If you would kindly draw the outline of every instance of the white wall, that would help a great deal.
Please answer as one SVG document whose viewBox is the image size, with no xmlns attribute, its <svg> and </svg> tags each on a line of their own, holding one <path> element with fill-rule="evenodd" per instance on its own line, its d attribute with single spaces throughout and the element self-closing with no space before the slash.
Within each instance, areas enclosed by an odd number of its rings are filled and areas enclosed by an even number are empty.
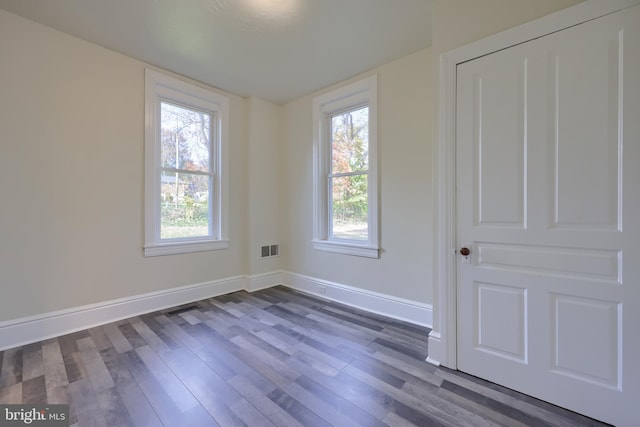
<svg viewBox="0 0 640 427">
<path fill-rule="evenodd" d="M 433 11 L 433 48 L 436 55 L 452 49 L 533 20 L 578 3 L 584 0 L 435 0 Z"/>
<path fill-rule="evenodd" d="M 247 256 L 250 275 L 258 275 L 282 269 L 284 256 L 260 259 L 260 246 L 266 245 L 279 244 L 281 250 L 286 251 L 283 241 L 283 200 L 284 194 L 283 187 L 284 171 L 282 134 L 282 107 L 256 97 L 249 97 L 247 101 L 248 181 L 247 203 L 248 227 L 248 239 Z"/>
<path fill-rule="evenodd" d="M 96 46 L 0 10 L 0 321 L 11 319 L 244 274 L 246 243 L 245 221 L 241 213 L 246 210 L 246 183 L 245 100 L 230 94 L 230 226 L 231 248 L 227 250 L 183 255 L 146 258 L 142 256 L 143 218 L 144 63 Z"/>
<path fill-rule="evenodd" d="M 314 251 L 311 246 L 312 191 L 312 159 L 311 106 L 314 93 L 281 107 L 256 98 L 244 99 L 230 94 L 230 165 L 230 233 L 232 241 L 230 250 L 151 258 L 143 258 L 143 196 L 144 68 L 148 65 L 0 10 L 0 217 L 0 321 L 240 275 L 259 275 L 279 269 L 427 304 L 433 303 L 433 155 L 432 150 L 439 53 L 579 2 L 569 0 L 436 0 L 434 10 L 434 46 L 361 75 L 379 74 L 380 215 L 382 252 L 379 260 Z M 280 243 L 282 257 L 259 261 L 258 245 Z"/>
<path fill-rule="evenodd" d="M 423 303 L 431 303 L 432 283 L 432 226 L 431 135 L 432 131 L 431 50 L 427 49 L 382 66 L 349 81 L 378 73 L 379 131 L 378 135 L 380 170 L 380 217 L 382 253 L 379 260 L 317 251 L 312 248 L 312 97 L 349 82 L 344 82 L 294 101 L 284 106 L 287 184 L 286 196 L 288 237 L 287 242 L 287 269 L 295 273 Z"/>
</svg>

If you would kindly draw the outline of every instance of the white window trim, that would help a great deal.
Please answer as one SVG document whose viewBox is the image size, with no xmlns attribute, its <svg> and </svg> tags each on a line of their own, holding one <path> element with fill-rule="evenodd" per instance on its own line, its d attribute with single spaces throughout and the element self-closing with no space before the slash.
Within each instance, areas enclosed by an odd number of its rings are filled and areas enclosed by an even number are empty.
<svg viewBox="0 0 640 427">
<path fill-rule="evenodd" d="M 145 73 L 145 233 L 144 256 L 155 256 L 179 254 L 224 249 L 229 248 L 228 227 L 228 121 L 229 102 L 228 98 L 203 88 L 146 68 Z M 160 157 L 159 130 L 160 104 L 163 100 L 201 109 L 212 113 L 212 132 L 217 132 L 211 143 L 213 162 L 213 184 L 212 193 L 214 197 L 211 205 L 212 237 L 202 237 L 166 240 L 160 239 Z"/>
<path fill-rule="evenodd" d="M 330 252 L 373 258 L 379 258 L 378 188 L 377 108 L 377 76 L 373 75 L 357 82 L 337 89 L 314 98 L 313 103 L 314 144 L 313 177 L 313 198 L 314 202 L 313 233 L 312 245 L 315 249 Z M 332 114 L 367 104 L 369 108 L 368 163 L 368 241 L 329 238 L 329 227 L 330 209 L 327 177 L 330 170 L 331 152 L 330 129 L 329 119 Z"/>
</svg>

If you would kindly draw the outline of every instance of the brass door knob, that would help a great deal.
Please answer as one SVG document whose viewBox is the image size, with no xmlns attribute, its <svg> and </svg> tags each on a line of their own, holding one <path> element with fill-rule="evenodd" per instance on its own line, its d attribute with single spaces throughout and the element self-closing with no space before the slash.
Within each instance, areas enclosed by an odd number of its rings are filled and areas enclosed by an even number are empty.
<svg viewBox="0 0 640 427">
<path fill-rule="evenodd" d="M 462 247 L 459 252 L 460 252 L 460 254 L 466 257 L 467 256 L 471 253 L 470 249 L 466 247 Z"/>
</svg>

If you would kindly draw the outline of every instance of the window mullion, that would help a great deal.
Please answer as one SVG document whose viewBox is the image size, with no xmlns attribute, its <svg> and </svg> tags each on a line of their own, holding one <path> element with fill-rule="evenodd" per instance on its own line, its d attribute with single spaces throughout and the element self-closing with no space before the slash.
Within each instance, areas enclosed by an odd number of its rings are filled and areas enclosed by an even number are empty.
<svg viewBox="0 0 640 427">
<path fill-rule="evenodd" d="M 364 175 L 368 174 L 368 170 L 363 170 L 359 171 L 350 172 L 342 173 L 336 173 L 334 174 L 330 173 L 327 175 L 331 178 L 340 177 L 346 177 L 353 176 Z"/>
<path fill-rule="evenodd" d="M 214 175 L 210 172 L 191 170 L 161 167 L 161 172 L 175 173 L 184 174 L 200 175 L 205 176 L 210 176 Z"/>
</svg>

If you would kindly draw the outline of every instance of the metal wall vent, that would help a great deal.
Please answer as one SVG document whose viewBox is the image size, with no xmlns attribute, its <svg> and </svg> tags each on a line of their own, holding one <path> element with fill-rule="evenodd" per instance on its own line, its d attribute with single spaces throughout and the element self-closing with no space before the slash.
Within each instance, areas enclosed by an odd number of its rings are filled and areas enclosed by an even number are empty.
<svg viewBox="0 0 640 427">
<path fill-rule="evenodd" d="M 278 243 L 273 245 L 265 245 L 260 247 L 260 258 L 265 258 L 277 256 L 279 255 L 279 247 Z"/>
</svg>

